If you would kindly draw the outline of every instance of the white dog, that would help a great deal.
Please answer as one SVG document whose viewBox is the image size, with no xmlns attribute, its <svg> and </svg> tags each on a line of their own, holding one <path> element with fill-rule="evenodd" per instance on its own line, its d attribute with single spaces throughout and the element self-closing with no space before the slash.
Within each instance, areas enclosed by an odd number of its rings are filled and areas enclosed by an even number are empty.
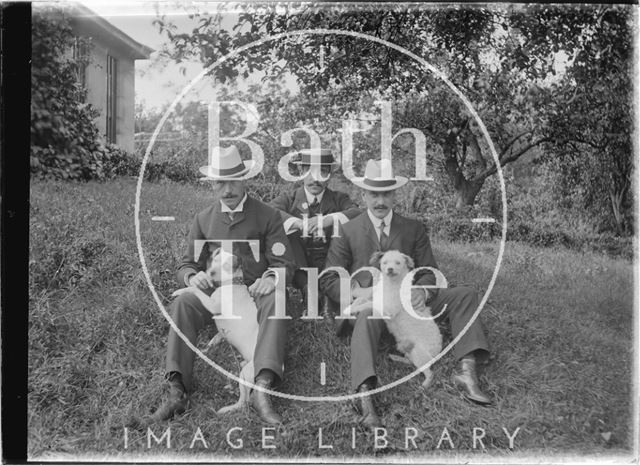
<svg viewBox="0 0 640 465">
<path fill-rule="evenodd" d="M 220 315 L 222 311 L 222 305 L 233 305 L 233 315 L 241 319 L 216 319 L 215 322 L 219 332 L 242 356 L 243 362 L 239 377 L 249 383 L 253 383 L 254 377 L 254 369 L 253 358 L 258 336 L 259 326 L 257 320 L 257 308 L 254 301 L 242 279 L 243 275 L 240 261 L 236 256 L 222 252 L 219 247 L 212 254 L 207 264 L 207 273 L 214 283 L 218 286 L 210 297 L 197 287 L 188 287 L 176 291 L 171 295 L 176 296 L 189 292 L 197 296 L 206 309 L 214 315 Z M 235 404 L 221 408 L 218 413 L 222 414 L 239 409 L 249 402 L 249 396 L 250 386 L 239 383 L 240 396 Z M 223 296 L 232 302 L 222 301 Z"/>
<path fill-rule="evenodd" d="M 421 369 L 440 352 L 442 347 L 442 336 L 436 323 L 431 317 L 430 307 L 414 308 L 416 313 L 422 317 L 429 317 L 429 319 L 419 319 L 407 312 L 402 305 L 400 291 L 402 280 L 414 266 L 412 258 L 396 250 L 384 252 L 377 252 L 371 258 L 370 265 L 381 269 L 381 277 L 374 283 L 373 300 L 357 299 L 351 304 L 351 315 L 369 308 L 373 309 L 373 314 L 383 315 L 391 318 L 384 320 L 389 330 L 397 342 L 397 349 L 404 354 L 416 367 L 420 368 L 425 377 L 423 387 L 428 387 L 432 378 L 432 373 L 430 367 Z M 376 299 L 376 293 L 382 291 L 382 300 Z M 411 296 L 406 296 L 408 302 Z"/>
</svg>

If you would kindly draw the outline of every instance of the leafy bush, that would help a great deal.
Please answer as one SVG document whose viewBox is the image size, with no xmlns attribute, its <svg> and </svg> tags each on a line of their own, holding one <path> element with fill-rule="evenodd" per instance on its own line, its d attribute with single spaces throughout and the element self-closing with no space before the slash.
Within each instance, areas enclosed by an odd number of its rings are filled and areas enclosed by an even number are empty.
<svg viewBox="0 0 640 465">
<path fill-rule="evenodd" d="M 198 172 L 198 167 L 187 161 L 176 158 L 172 158 L 159 161 L 153 161 L 154 157 L 150 157 L 145 169 L 144 179 L 148 181 L 158 181 L 164 179 L 185 183 L 197 183 L 200 176 Z M 140 158 L 125 151 L 114 145 L 110 145 L 102 158 L 105 179 L 112 179 L 121 176 L 139 176 L 142 162 Z"/>
<path fill-rule="evenodd" d="M 97 110 L 85 102 L 86 91 L 77 78 L 80 69 L 86 65 L 86 59 L 76 58 L 71 53 L 75 42 L 76 47 L 90 47 L 89 41 L 74 38 L 72 31 L 61 10 L 38 6 L 34 11 L 32 23 L 32 62 L 31 85 L 32 89 L 31 112 L 31 172 L 39 176 L 60 179 L 75 179 L 79 180 L 98 179 L 104 177 L 103 160 L 107 148 L 103 145 L 99 132 L 93 121 L 99 114 Z"/>
<path fill-rule="evenodd" d="M 110 179 L 121 176 L 137 176 L 139 172 L 141 163 L 138 159 L 115 145 L 111 145 L 103 160 L 105 174 L 105 178 Z"/>
<path fill-rule="evenodd" d="M 614 257 L 633 258 L 633 243 L 632 238 L 619 237 L 609 234 L 586 233 L 582 231 L 571 231 L 561 227 L 552 227 L 534 222 L 528 222 L 521 219 L 515 219 L 507 224 L 507 241 L 519 241 L 533 246 L 544 247 L 562 246 L 570 249 L 582 251 L 592 251 L 606 254 Z M 465 242 L 499 240 L 502 233 L 502 227 L 500 223 L 473 223 L 470 219 L 474 217 L 454 213 L 448 214 L 442 214 L 421 218 L 429 228 L 431 235 L 453 242 Z"/>
</svg>

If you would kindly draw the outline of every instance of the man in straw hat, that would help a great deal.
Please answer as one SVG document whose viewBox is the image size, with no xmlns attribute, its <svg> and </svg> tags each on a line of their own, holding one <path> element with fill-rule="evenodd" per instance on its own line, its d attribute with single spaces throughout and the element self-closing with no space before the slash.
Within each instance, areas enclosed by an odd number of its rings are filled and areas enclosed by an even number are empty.
<svg viewBox="0 0 640 465">
<path fill-rule="evenodd" d="M 338 165 L 329 149 L 307 149 L 299 152 L 299 159 L 291 162 L 297 168 L 299 176 L 304 176 L 303 185 L 291 191 L 282 193 L 269 204 L 281 211 L 284 222 L 284 228 L 290 239 L 296 263 L 300 267 L 315 267 L 323 270 L 335 222 L 342 224 L 359 215 L 361 211 L 348 195 L 328 188 L 333 166 Z M 303 291 L 306 300 L 307 276 L 301 269 L 297 269 L 294 275 L 293 286 Z M 307 229 L 305 232 L 304 217 L 307 217 Z"/>
<path fill-rule="evenodd" d="M 208 242 L 198 258 L 194 253 L 195 240 L 259 240 L 259 260 L 255 259 L 248 243 L 234 243 L 234 253 L 242 262 L 245 283 L 254 299 L 258 310 L 259 333 L 254 357 L 255 375 L 255 384 L 268 389 L 282 380 L 288 319 L 269 319 L 275 312 L 275 276 L 268 268 L 285 268 L 288 281 L 293 274 L 294 266 L 289 240 L 284 232 L 281 216 L 277 210 L 247 195 L 243 176 L 249 172 L 252 162 L 242 162 L 238 149 L 234 145 L 227 148 L 215 148 L 210 159 L 212 164 L 199 168 L 205 179 L 213 183 L 214 202 L 196 215 L 187 240 L 187 250 L 178 269 L 177 276 L 178 282 L 184 286 L 195 286 L 210 294 L 215 288 L 205 271 Z M 166 376 L 169 382 L 169 397 L 152 416 L 156 419 L 167 419 L 186 410 L 188 396 L 193 384 L 192 376 L 195 354 L 185 343 L 174 330 L 170 329 L 169 333 L 166 360 Z M 184 293 L 172 303 L 171 316 L 176 325 L 195 346 L 198 331 L 213 321 L 212 316 L 192 293 Z M 281 418 L 272 407 L 268 394 L 260 390 L 252 390 L 251 401 L 262 420 L 270 424 L 281 424 Z"/>
<path fill-rule="evenodd" d="M 328 254 L 326 266 L 344 267 L 351 273 L 367 265 L 371 256 L 375 251 L 397 250 L 412 257 L 416 267 L 427 267 L 437 268 L 425 226 L 418 221 L 403 217 L 393 211 L 396 190 L 409 182 L 406 177 L 394 176 L 390 160 L 384 159 L 380 161 L 368 160 L 363 177 L 351 179 L 353 183 L 362 189 L 362 196 L 368 211 L 342 226 L 340 235 L 332 241 Z M 377 381 L 375 363 L 379 342 L 386 328 L 383 320 L 366 318 L 373 313 L 369 310 L 358 314 L 356 319 L 342 319 L 339 331 L 352 329 L 351 344 L 351 376 L 352 388 L 357 392 L 366 392 L 376 387 Z M 481 321 L 476 319 L 454 347 L 453 353 L 458 363 L 452 378 L 454 384 L 460 388 L 467 399 L 487 406 L 492 400 L 480 390 L 476 370 L 477 359 L 484 361 L 488 356 L 488 345 Z M 418 288 L 412 289 L 412 303 L 416 308 L 419 303 L 429 303 L 433 316 L 443 312 L 439 318 L 448 320 L 454 338 L 462 331 L 478 307 L 479 300 L 475 291 L 465 287 L 426 290 Z M 352 277 L 352 300 L 359 297 L 370 298 L 372 277 L 369 272 L 362 272 Z M 362 396 L 360 403 L 363 423 L 371 427 L 382 426 L 370 396 Z M 320 279 L 320 287 L 336 303 L 340 301 L 340 283 L 337 273 L 328 273 Z M 431 272 L 417 273 L 414 285 L 435 285 L 435 275 Z"/>
</svg>

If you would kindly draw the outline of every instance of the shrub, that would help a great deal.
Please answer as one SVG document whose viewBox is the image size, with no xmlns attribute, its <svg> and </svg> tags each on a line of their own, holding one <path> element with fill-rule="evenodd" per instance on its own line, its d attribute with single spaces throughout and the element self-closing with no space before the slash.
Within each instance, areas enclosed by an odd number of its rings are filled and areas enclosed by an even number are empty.
<svg viewBox="0 0 640 465">
<path fill-rule="evenodd" d="M 74 58 L 70 52 L 74 46 L 89 47 L 88 41 L 75 39 L 68 23 L 61 11 L 50 7 L 38 7 L 34 11 L 32 25 L 32 54 L 31 85 L 32 89 L 31 112 L 31 171 L 38 176 L 59 179 L 99 179 L 104 176 L 102 160 L 106 149 L 102 143 L 99 132 L 93 121 L 98 115 L 97 110 L 85 102 L 86 91 L 77 78 L 80 68 L 86 65 L 86 59 Z"/>
<path fill-rule="evenodd" d="M 103 161 L 104 165 L 105 178 L 110 179 L 120 176 L 137 176 L 139 172 L 141 163 L 138 159 L 115 145 L 110 145 L 108 150 L 105 154 Z"/>
</svg>

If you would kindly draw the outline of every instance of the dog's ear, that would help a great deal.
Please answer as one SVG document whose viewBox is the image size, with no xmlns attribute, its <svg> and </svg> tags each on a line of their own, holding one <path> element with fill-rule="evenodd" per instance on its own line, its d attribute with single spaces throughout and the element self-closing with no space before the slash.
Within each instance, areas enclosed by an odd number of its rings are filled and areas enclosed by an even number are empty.
<svg viewBox="0 0 640 465">
<path fill-rule="evenodd" d="M 369 265 L 374 267 L 379 268 L 380 264 L 380 261 L 385 252 L 379 251 L 373 253 L 370 259 L 369 264 Z"/>
<path fill-rule="evenodd" d="M 415 265 L 414 262 L 414 260 L 409 256 L 405 254 L 403 254 L 403 256 L 404 258 L 408 269 L 413 269 Z"/>
<path fill-rule="evenodd" d="M 238 269 L 242 270 L 242 259 L 234 254 L 233 256 L 232 254 L 232 272 L 235 273 Z"/>
<path fill-rule="evenodd" d="M 219 255 L 222 249 L 221 247 L 218 247 L 214 249 L 211 254 L 211 258 L 212 260 L 218 255 Z"/>
</svg>

